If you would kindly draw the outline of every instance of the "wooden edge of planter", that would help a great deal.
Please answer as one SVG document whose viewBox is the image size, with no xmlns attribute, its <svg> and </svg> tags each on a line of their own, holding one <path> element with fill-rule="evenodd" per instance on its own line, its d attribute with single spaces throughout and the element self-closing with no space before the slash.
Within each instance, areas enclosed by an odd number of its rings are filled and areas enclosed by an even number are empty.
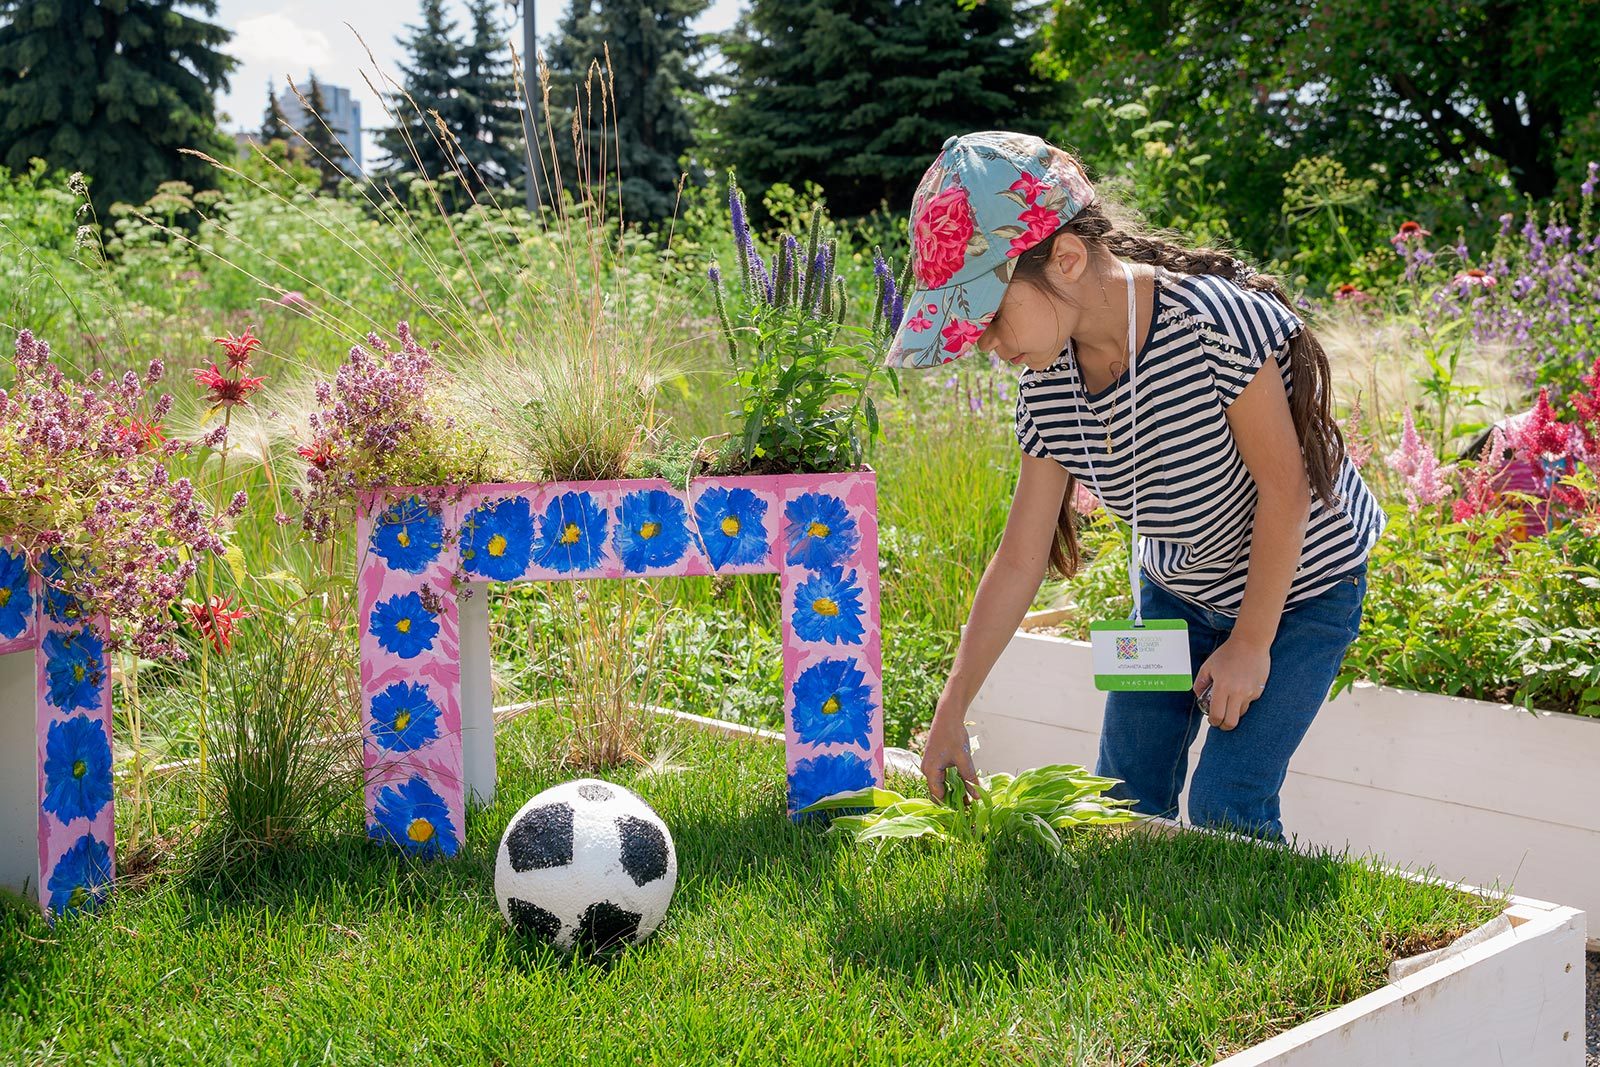
<svg viewBox="0 0 1600 1067">
<path fill-rule="evenodd" d="M 1476 964 L 1490 965 L 1517 950 L 1517 967 L 1556 965 L 1576 948 L 1579 968 L 1585 944 L 1586 914 L 1580 909 L 1373 863 L 1378 870 L 1420 884 L 1440 885 L 1504 904 L 1501 914 L 1442 948 L 1394 962 L 1388 982 L 1377 990 L 1321 1014 L 1215 1063 L 1212 1067 L 1273 1067 L 1280 1064 L 1344 1064 L 1353 1028 L 1381 1013 L 1392 1031 L 1417 1034 L 1416 1010 L 1436 1000 L 1447 982 L 1458 992 L 1428 1034 L 1474 1033 L 1475 1009 L 1485 1004 L 1502 1004 L 1508 997 L 1500 970 L 1486 969 L 1483 979 L 1461 975 Z M 1190 826 L 1166 818 L 1147 818 L 1131 824 L 1105 828 L 1108 832 L 1140 832 L 1171 836 L 1183 833 L 1211 833 L 1267 848 L 1296 848 L 1292 843 L 1275 843 L 1235 833 Z M 782 733 L 654 706 L 650 710 L 703 729 L 760 740 L 783 740 Z M 1559 1041 L 1551 1036 L 1542 1047 L 1549 1057 L 1563 1044 L 1581 1051 L 1584 974 L 1580 971 L 1573 981 L 1579 1044 L 1571 1047 L 1572 1030 L 1564 1030 Z M 912 762 L 907 771 L 920 772 L 915 755 L 906 750 L 890 749 Z M 1537 1023 L 1543 1021 L 1543 991 L 1537 1003 L 1529 1005 Z M 1573 980 L 1574 961 L 1565 961 L 1563 975 Z M 1530 942 L 1539 946 L 1537 957 L 1530 960 Z M 1450 1057 L 1426 1062 L 1459 1062 Z M 893 755 L 885 763 L 895 770 Z"/>
</svg>

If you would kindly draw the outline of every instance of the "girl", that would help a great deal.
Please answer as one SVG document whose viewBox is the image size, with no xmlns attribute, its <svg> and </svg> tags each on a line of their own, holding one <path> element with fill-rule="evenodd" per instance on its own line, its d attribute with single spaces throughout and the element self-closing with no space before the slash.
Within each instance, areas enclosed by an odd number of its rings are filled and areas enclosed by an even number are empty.
<svg viewBox="0 0 1600 1067">
<path fill-rule="evenodd" d="M 980 583 L 949 679 L 936 709 L 921 766 L 933 795 L 942 798 L 945 767 L 956 766 L 972 796 L 976 783 L 964 718 L 971 700 L 1026 612 L 1047 571 L 1070 577 L 1081 564 L 1072 505 L 1080 480 L 1136 532 L 1130 577 L 1143 617 L 1187 623 L 1192 690 L 1108 692 L 1096 773 L 1121 780 L 1112 791 L 1146 814 L 1174 816 L 1186 776 L 1188 751 L 1204 718 L 1211 725 L 1189 788 L 1190 821 L 1282 839 L 1278 796 L 1291 757 L 1324 699 L 1360 623 L 1368 552 L 1385 525 L 1384 515 L 1348 457 L 1332 414 L 1328 360 L 1277 284 L 1221 252 L 1185 248 L 1121 223 L 1095 193 L 1076 158 L 1034 136 L 988 130 L 949 139 L 919 185 L 910 217 L 916 285 L 885 361 L 892 366 L 931 367 L 977 350 L 1022 367 L 1016 415 L 1021 469 L 1004 536 Z"/>
</svg>

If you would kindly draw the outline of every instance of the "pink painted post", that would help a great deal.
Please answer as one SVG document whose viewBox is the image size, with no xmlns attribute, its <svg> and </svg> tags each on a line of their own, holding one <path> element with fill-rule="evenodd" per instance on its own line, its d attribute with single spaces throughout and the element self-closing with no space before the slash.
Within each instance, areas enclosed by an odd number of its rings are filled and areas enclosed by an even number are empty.
<svg viewBox="0 0 1600 1067">
<path fill-rule="evenodd" d="M 693 479 L 687 492 L 661 480 L 476 485 L 459 489 L 396 489 L 369 499 L 357 529 L 363 552 L 358 578 L 369 834 L 420 855 L 453 855 L 460 846 L 467 786 L 463 757 L 463 649 L 474 638 L 461 630 L 457 590 L 464 583 L 778 572 L 782 588 L 786 738 L 790 814 L 825 794 L 882 782 L 884 765 L 875 477 L 870 470 L 838 474 L 753 476 Z"/>
<path fill-rule="evenodd" d="M 21 887 L 32 881 L 38 903 L 50 918 L 91 907 L 103 899 L 113 880 L 115 851 L 111 739 L 112 729 L 111 683 L 102 622 L 82 619 L 74 601 L 57 590 L 47 590 L 37 575 L 31 575 L 21 553 L 0 545 L 0 689 L 8 709 L 0 735 L 0 759 L 5 759 L 6 809 L 29 809 L 11 820 L 13 834 L 0 842 L 0 883 Z M 31 754 L 33 774 L 24 776 L 19 765 Z M 30 783 L 32 796 L 24 801 L 23 782 Z M 20 705 L 31 705 L 31 714 L 18 714 Z"/>
</svg>

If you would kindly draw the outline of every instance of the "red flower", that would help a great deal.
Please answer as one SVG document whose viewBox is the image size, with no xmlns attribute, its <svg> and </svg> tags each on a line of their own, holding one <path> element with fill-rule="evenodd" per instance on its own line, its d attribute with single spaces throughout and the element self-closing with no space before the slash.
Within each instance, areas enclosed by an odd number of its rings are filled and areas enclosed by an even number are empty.
<svg viewBox="0 0 1600 1067">
<path fill-rule="evenodd" d="M 1028 225 L 1027 231 L 1012 239 L 1007 254 L 1008 258 L 1020 255 L 1053 233 L 1062 224 L 1059 212 L 1034 204 L 1019 214 L 1019 221 Z"/>
<path fill-rule="evenodd" d="M 1370 295 L 1351 282 L 1340 285 L 1335 291 L 1334 299 L 1338 301 L 1359 303 L 1370 299 Z"/>
<path fill-rule="evenodd" d="M 964 354 L 972 348 L 984 331 L 984 326 L 972 320 L 952 319 L 941 331 L 941 336 L 945 338 L 944 351 L 955 353 L 958 356 Z"/>
<path fill-rule="evenodd" d="M 975 221 L 966 190 L 959 186 L 951 186 L 930 199 L 915 220 L 913 228 L 914 234 L 915 269 L 918 284 L 924 289 L 936 289 L 944 286 L 963 266 L 967 245 L 974 232 Z"/>
<path fill-rule="evenodd" d="M 163 428 L 158 420 L 142 420 L 139 416 L 135 415 L 130 417 L 127 425 L 120 432 L 121 440 L 133 442 L 140 453 L 148 452 L 166 441 L 162 432 Z"/>
<path fill-rule="evenodd" d="M 1479 268 L 1472 268 L 1460 272 L 1453 278 L 1453 284 L 1462 288 L 1476 287 L 1493 288 L 1497 283 L 1496 277 Z"/>
<path fill-rule="evenodd" d="M 1042 182 L 1031 173 L 1023 172 L 1009 188 L 1010 191 L 1021 192 L 1028 204 L 1034 204 L 1040 191 L 1051 187 L 1046 183 Z"/>
<path fill-rule="evenodd" d="M 1410 219 L 1402 223 L 1395 235 L 1390 238 L 1392 244 L 1398 245 L 1414 239 L 1418 239 L 1431 235 L 1431 231 L 1426 230 L 1418 223 Z"/>
<path fill-rule="evenodd" d="M 229 335 L 212 339 L 224 347 L 230 369 L 241 369 L 249 364 L 251 352 L 261 346 L 261 341 L 251 334 L 252 327 L 247 325 L 243 334 L 239 336 Z"/>
<path fill-rule="evenodd" d="M 193 373 L 197 383 L 209 390 L 209 398 L 214 406 L 229 407 L 248 403 L 248 397 L 259 388 L 265 376 L 248 377 L 242 375 L 234 378 L 224 377 L 213 362 L 205 371 L 197 369 Z"/>
<path fill-rule="evenodd" d="M 231 636 L 238 621 L 249 616 L 247 609 L 232 607 L 232 597 L 212 595 L 209 608 L 201 604 L 192 602 L 185 603 L 190 615 L 201 636 L 211 641 L 214 648 L 220 653 L 231 647 Z"/>
<path fill-rule="evenodd" d="M 1569 453 L 1571 442 L 1571 427 L 1556 419 L 1549 402 L 1548 387 L 1542 387 L 1535 409 L 1518 431 L 1516 444 L 1519 451 L 1534 461 L 1545 455 L 1561 458 Z"/>
<path fill-rule="evenodd" d="M 1578 415 L 1584 436 L 1585 449 L 1591 454 L 1600 453 L 1600 356 L 1597 356 L 1589 373 L 1580 380 L 1587 389 L 1587 393 L 1573 393 L 1571 400 Z"/>
<path fill-rule="evenodd" d="M 297 450 L 298 454 L 307 460 L 309 464 L 319 470 L 325 471 L 334 460 L 334 454 L 331 443 L 325 440 L 319 440 L 310 445 L 302 445 Z"/>
</svg>

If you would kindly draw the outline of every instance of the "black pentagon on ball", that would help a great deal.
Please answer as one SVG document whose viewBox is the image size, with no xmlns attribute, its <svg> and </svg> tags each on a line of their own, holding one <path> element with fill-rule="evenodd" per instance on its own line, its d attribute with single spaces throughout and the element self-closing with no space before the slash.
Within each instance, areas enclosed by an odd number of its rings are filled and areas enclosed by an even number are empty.
<svg viewBox="0 0 1600 1067">
<path fill-rule="evenodd" d="M 639 887 L 666 875 L 668 866 L 667 842 L 659 826 L 645 820 L 626 815 L 617 818 L 616 823 L 620 832 L 622 866 Z"/>
<path fill-rule="evenodd" d="M 602 802 L 612 800 L 615 795 L 611 789 L 599 784 L 585 784 L 578 787 L 577 791 L 583 799 L 593 802 Z"/>
<path fill-rule="evenodd" d="M 577 924 L 576 941 L 596 951 L 615 947 L 635 940 L 642 915 L 622 908 L 609 902 L 595 902 L 587 908 Z"/>
<path fill-rule="evenodd" d="M 521 934 L 534 936 L 546 942 L 553 942 L 561 931 L 561 921 L 557 916 L 533 903 L 510 897 L 507 904 L 513 927 Z"/>
<path fill-rule="evenodd" d="M 555 803 L 534 808 L 523 815 L 512 828 L 507 837 L 507 846 L 512 868 L 519 873 L 539 869 L 563 866 L 571 863 L 573 856 L 573 808 L 568 803 Z"/>
</svg>

